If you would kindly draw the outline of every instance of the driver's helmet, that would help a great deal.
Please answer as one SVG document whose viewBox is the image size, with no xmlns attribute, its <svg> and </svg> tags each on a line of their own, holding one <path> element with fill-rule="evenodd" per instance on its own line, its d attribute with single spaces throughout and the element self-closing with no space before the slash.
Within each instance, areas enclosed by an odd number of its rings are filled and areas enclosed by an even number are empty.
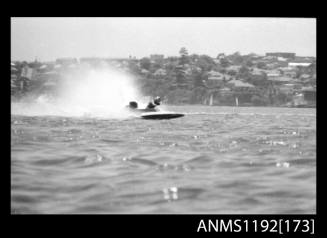
<svg viewBox="0 0 327 238">
<path fill-rule="evenodd" d="M 158 95 L 154 100 L 154 104 L 159 105 L 160 105 L 161 101 L 161 99 Z"/>
<path fill-rule="evenodd" d="M 137 102 L 133 101 L 129 102 L 129 107 L 133 109 L 136 109 L 138 106 Z"/>
</svg>

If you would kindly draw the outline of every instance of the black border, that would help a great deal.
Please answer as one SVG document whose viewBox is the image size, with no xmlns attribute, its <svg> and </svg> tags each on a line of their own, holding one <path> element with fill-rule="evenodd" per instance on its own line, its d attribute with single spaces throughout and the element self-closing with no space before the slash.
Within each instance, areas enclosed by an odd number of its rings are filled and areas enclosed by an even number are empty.
<svg viewBox="0 0 327 238">
<path fill-rule="evenodd" d="M 175 214 L 163 215 L 68 215 L 12 215 L 10 205 L 11 198 L 10 195 L 11 187 L 10 152 L 10 141 L 8 146 L 9 160 L 5 160 L 9 169 L 9 180 L 8 184 L 9 196 L 9 204 L 7 212 L 9 223 L 15 227 L 14 233 L 18 232 L 22 234 L 39 232 L 45 236 L 48 234 L 57 235 L 81 233 L 94 236 L 99 235 L 112 236 L 112 234 L 120 236 L 127 233 L 134 235 L 147 233 L 155 235 L 174 235 L 179 232 L 184 235 L 195 233 L 200 219 L 222 219 L 226 220 L 231 219 L 257 219 L 259 220 L 272 218 L 277 219 L 315 219 L 315 234 L 322 234 L 323 224 L 321 220 L 322 214 L 322 203 L 319 199 L 320 194 L 318 190 L 319 185 L 322 186 L 322 178 L 318 179 L 322 174 L 322 168 L 321 157 L 317 161 L 317 171 L 316 175 L 317 180 L 316 187 L 317 192 L 316 207 L 316 215 L 312 215 L 270 214 L 248 214 L 233 215 L 223 214 L 213 215 L 205 214 L 179 215 Z M 315 18 L 317 19 L 317 48 L 320 48 L 325 41 L 318 40 L 321 36 L 322 31 L 318 31 L 319 26 L 322 29 L 322 21 L 320 17 L 310 15 L 305 18 Z M 318 75 L 323 75 L 319 66 L 323 67 L 322 61 L 323 55 L 317 51 L 317 65 Z M 280 237 L 278 234 L 262 233 L 249 233 L 251 237 L 256 237 L 269 236 Z M 320 117 L 318 112 L 319 105 L 323 105 L 318 101 L 322 101 L 322 97 L 318 89 L 317 108 L 317 128 L 320 124 L 318 118 Z M 210 233 L 216 236 L 231 235 L 243 235 L 246 233 L 243 232 L 239 233 Z M 8 83 L 8 89 L 3 95 L 5 99 L 10 99 L 10 81 L 6 80 Z M 322 77 L 319 77 L 317 84 L 318 88 L 324 88 Z M 9 37 L 11 34 L 11 15 L 8 20 Z M 318 137 L 319 134 L 317 129 L 317 155 L 320 154 Z M 6 106 L 9 106 L 9 122 L 11 125 L 11 119 L 10 100 Z M 296 233 L 294 237 L 315 237 Z M 9 38 L 9 62 L 11 58 L 10 45 L 10 37 Z M 9 126 L 8 133 L 10 136 L 11 130 Z M 42 229 L 48 233 L 41 233 Z M 5 60 L 4 66 L 9 63 Z M 66 233 L 67 229 L 71 233 Z M 8 70 L 9 77 L 11 72 Z M 288 236 L 286 233 L 283 237 Z M 7 98 L 6 92 L 9 94 Z M 303 4 L 298 2 L 297 4 Z"/>
</svg>

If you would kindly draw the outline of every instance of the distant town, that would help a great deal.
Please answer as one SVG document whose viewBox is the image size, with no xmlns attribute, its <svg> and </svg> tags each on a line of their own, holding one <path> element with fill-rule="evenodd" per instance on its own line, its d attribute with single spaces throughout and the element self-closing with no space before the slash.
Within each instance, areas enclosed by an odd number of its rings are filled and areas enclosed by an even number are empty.
<svg viewBox="0 0 327 238">
<path fill-rule="evenodd" d="M 169 57 L 159 54 L 155 54 L 139 59 L 135 57 L 123 58 L 99 58 L 95 57 L 81 58 L 59 58 L 52 62 L 40 62 L 36 60 L 32 62 L 11 61 L 11 90 L 12 100 L 20 100 L 26 95 L 32 92 L 36 95 L 41 95 L 45 93 L 55 93 L 58 83 L 71 73 L 83 69 L 94 69 L 105 68 L 109 66 L 130 74 L 137 80 L 140 91 L 146 96 L 161 96 L 166 104 L 180 105 L 191 104 L 199 104 L 215 106 L 265 106 L 288 107 L 316 107 L 316 57 L 302 57 L 290 52 L 268 52 L 264 55 L 258 55 L 254 53 L 242 55 L 238 52 L 228 55 L 220 52 L 215 58 L 205 55 L 189 54 L 187 48 L 181 47 L 178 56 Z"/>
</svg>

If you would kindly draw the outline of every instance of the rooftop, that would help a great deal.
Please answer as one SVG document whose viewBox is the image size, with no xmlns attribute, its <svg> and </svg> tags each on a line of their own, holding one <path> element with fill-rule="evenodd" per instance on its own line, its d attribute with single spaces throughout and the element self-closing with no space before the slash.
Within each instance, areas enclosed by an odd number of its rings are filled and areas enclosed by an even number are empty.
<svg viewBox="0 0 327 238">
<path fill-rule="evenodd" d="M 284 76 L 277 76 L 279 77 L 268 78 L 268 80 L 273 81 L 283 82 L 287 82 L 294 81 L 292 78 Z"/>
<path fill-rule="evenodd" d="M 245 82 L 241 82 L 243 81 L 232 79 L 234 80 L 230 80 L 228 83 L 234 84 L 235 87 L 251 87 L 251 88 L 255 86 L 253 85 Z"/>
</svg>

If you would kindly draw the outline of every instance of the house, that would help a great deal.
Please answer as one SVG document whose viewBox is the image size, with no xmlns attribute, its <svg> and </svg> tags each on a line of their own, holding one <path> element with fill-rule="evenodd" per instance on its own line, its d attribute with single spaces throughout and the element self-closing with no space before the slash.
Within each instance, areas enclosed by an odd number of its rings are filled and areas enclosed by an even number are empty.
<svg viewBox="0 0 327 238">
<path fill-rule="evenodd" d="M 164 69 L 159 69 L 155 71 L 153 75 L 158 77 L 162 76 L 166 76 L 167 74 L 166 70 Z"/>
<path fill-rule="evenodd" d="M 300 84 L 292 83 L 285 83 L 287 84 L 283 84 L 279 86 L 279 90 L 284 93 L 287 94 L 295 94 L 293 93 L 301 89 L 301 85 Z"/>
<path fill-rule="evenodd" d="M 55 67 L 49 64 L 42 64 L 38 67 L 37 68 L 37 72 L 42 73 L 46 72 L 51 70 L 52 67 L 52 69 Z"/>
<path fill-rule="evenodd" d="M 16 67 L 12 66 L 11 67 L 11 72 L 18 72 L 18 69 Z"/>
<path fill-rule="evenodd" d="M 240 80 L 236 80 L 235 79 L 231 80 L 225 85 L 231 88 L 233 92 L 233 95 L 236 97 L 235 100 L 236 105 L 238 105 L 239 101 L 243 106 L 244 104 L 245 103 L 249 103 L 251 100 L 251 98 L 256 91 L 256 87 L 253 85 L 249 83 L 244 82 Z"/>
<path fill-rule="evenodd" d="M 187 67 L 184 72 L 185 72 L 186 75 L 190 76 L 192 74 L 192 70 L 191 67 Z"/>
<path fill-rule="evenodd" d="M 312 87 L 304 87 L 306 88 L 302 88 L 302 90 L 298 93 L 293 96 L 293 105 L 299 107 L 315 107 L 316 105 L 316 89 Z"/>
<path fill-rule="evenodd" d="M 276 62 L 275 66 L 276 64 L 276 68 L 281 67 L 287 67 L 288 65 L 288 61 L 280 61 Z"/>
<path fill-rule="evenodd" d="M 292 78 L 285 76 L 279 76 L 275 77 L 268 77 L 268 80 L 275 84 L 282 85 L 280 84 L 292 83 L 294 80 Z"/>
<path fill-rule="evenodd" d="M 224 83 L 224 78 L 216 76 L 212 76 L 208 77 L 208 79 L 204 81 L 204 85 L 209 88 L 221 87 Z"/>
<path fill-rule="evenodd" d="M 227 58 L 226 57 L 224 53 L 219 53 L 217 57 L 218 60 L 223 59 Z M 219 64 L 219 61 L 218 62 Z"/>
<path fill-rule="evenodd" d="M 14 93 L 17 89 L 18 88 L 17 83 L 17 76 L 15 75 L 11 75 L 11 93 Z"/>
<path fill-rule="evenodd" d="M 297 67 L 308 67 L 313 63 L 305 62 L 289 62 L 288 65 L 288 67 L 294 67 L 292 68 Z"/>
<path fill-rule="evenodd" d="M 191 65 L 191 70 L 196 72 L 200 72 L 203 70 L 199 67 L 194 65 Z"/>
<path fill-rule="evenodd" d="M 298 56 L 294 58 L 293 62 L 301 62 L 312 63 L 316 61 L 315 57 L 304 57 Z"/>
<path fill-rule="evenodd" d="M 310 103 L 316 102 L 316 89 L 312 87 L 304 87 L 303 89 L 302 87 L 302 92 L 304 96 L 304 100 L 305 100 Z"/>
<path fill-rule="evenodd" d="M 40 69 L 43 70 L 41 69 L 46 69 L 47 67 L 47 65 L 45 64 L 42 65 L 38 68 Z"/>
<path fill-rule="evenodd" d="M 236 80 L 235 79 L 228 81 L 227 85 L 228 85 L 234 88 L 241 89 L 255 88 L 255 86 L 249 83 L 244 82 L 240 80 Z"/>
<path fill-rule="evenodd" d="M 287 72 L 283 72 L 283 75 L 291 78 L 295 78 L 297 74 L 297 72 L 293 71 L 285 71 Z"/>
<path fill-rule="evenodd" d="M 306 103 L 304 99 L 304 94 L 302 93 L 295 93 L 292 99 L 293 103 L 292 101 L 293 106 L 305 105 Z"/>
<path fill-rule="evenodd" d="M 144 69 L 142 69 L 141 72 L 141 74 L 148 74 L 150 72 L 148 70 Z"/>
<path fill-rule="evenodd" d="M 233 70 L 237 72 L 239 71 L 242 66 L 238 65 L 232 65 L 228 67 L 227 70 Z"/>
<path fill-rule="evenodd" d="M 269 53 L 266 53 L 266 56 L 280 57 L 294 59 L 296 55 L 295 53 L 285 52 L 273 52 Z"/>
<path fill-rule="evenodd" d="M 279 77 L 281 74 L 279 70 L 267 70 L 266 73 L 268 78 L 270 78 Z"/>
<path fill-rule="evenodd" d="M 11 74 L 11 85 L 14 86 L 15 86 L 16 80 L 18 79 L 17 75 L 13 74 Z"/>
<path fill-rule="evenodd" d="M 222 79 L 224 75 L 221 73 L 217 71 L 212 70 L 207 73 L 208 75 L 208 79 L 210 77 L 214 77 L 221 78 Z"/>
<path fill-rule="evenodd" d="M 26 63 L 22 69 L 20 77 L 28 80 L 32 80 L 34 78 L 35 74 L 35 70 L 32 68 L 30 68 Z"/>
<path fill-rule="evenodd" d="M 223 74 L 219 72 L 213 70 L 208 72 L 208 78 L 204 83 L 206 87 L 212 88 L 219 87 L 223 86 L 224 82 L 230 79 L 232 77 L 226 74 Z"/>
<path fill-rule="evenodd" d="M 261 61 L 261 62 L 268 63 L 273 62 L 277 60 L 277 57 L 275 56 L 266 56 L 262 58 Z"/>
<path fill-rule="evenodd" d="M 281 72 L 283 76 L 292 77 L 290 78 L 295 78 L 297 74 L 296 70 L 294 68 L 290 67 L 280 67 L 279 69 Z"/>
<path fill-rule="evenodd" d="M 284 62 L 288 60 L 287 58 L 281 57 L 277 57 L 277 60 L 280 61 Z"/>
<path fill-rule="evenodd" d="M 308 74 L 302 74 L 300 77 L 301 80 L 307 80 L 311 78 L 312 77 Z"/>
<path fill-rule="evenodd" d="M 232 94 L 232 90 L 231 89 L 227 87 L 222 87 L 224 88 L 221 88 L 218 90 L 220 95 L 224 96 L 229 95 L 230 95 Z"/>
<path fill-rule="evenodd" d="M 277 68 L 277 67 L 281 64 L 277 62 L 273 62 L 271 63 L 267 63 L 266 66 L 267 68 L 272 70 L 273 69 Z"/>
<path fill-rule="evenodd" d="M 231 79 L 233 77 L 228 74 L 224 74 L 217 71 L 212 70 L 208 72 L 208 80 L 214 80 L 227 81 Z"/>
<path fill-rule="evenodd" d="M 267 74 L 267 70 L 256 68 L 252 68 L 251 70 L 251 74 L 254 75 L 260 75 Z"/>
<path fill-rule="evenodd" d="M 39 74 L 37 75 L 37 79 L 39 80 L 46 81 L 50 80 L 51 81 L 56 81 L 60 78 L 60 74 L 55 71 L 50 71 L 45 73 Z"/>
<path fill-rule="evenodd" d="M 11 83 L 12 87 L 16 87 L 15 84 L 15 83 L 18 78 L 19 74 L 19 70 L 16 68 L 14 63 L 11 63 Z"/>
<path fill-rule="evenodd" d="M 253 59 L 259 59 L 263 57 L 264 56 L 260 55 L 253 53 L 251 53 L 247 55 Z"/>
</svg>

